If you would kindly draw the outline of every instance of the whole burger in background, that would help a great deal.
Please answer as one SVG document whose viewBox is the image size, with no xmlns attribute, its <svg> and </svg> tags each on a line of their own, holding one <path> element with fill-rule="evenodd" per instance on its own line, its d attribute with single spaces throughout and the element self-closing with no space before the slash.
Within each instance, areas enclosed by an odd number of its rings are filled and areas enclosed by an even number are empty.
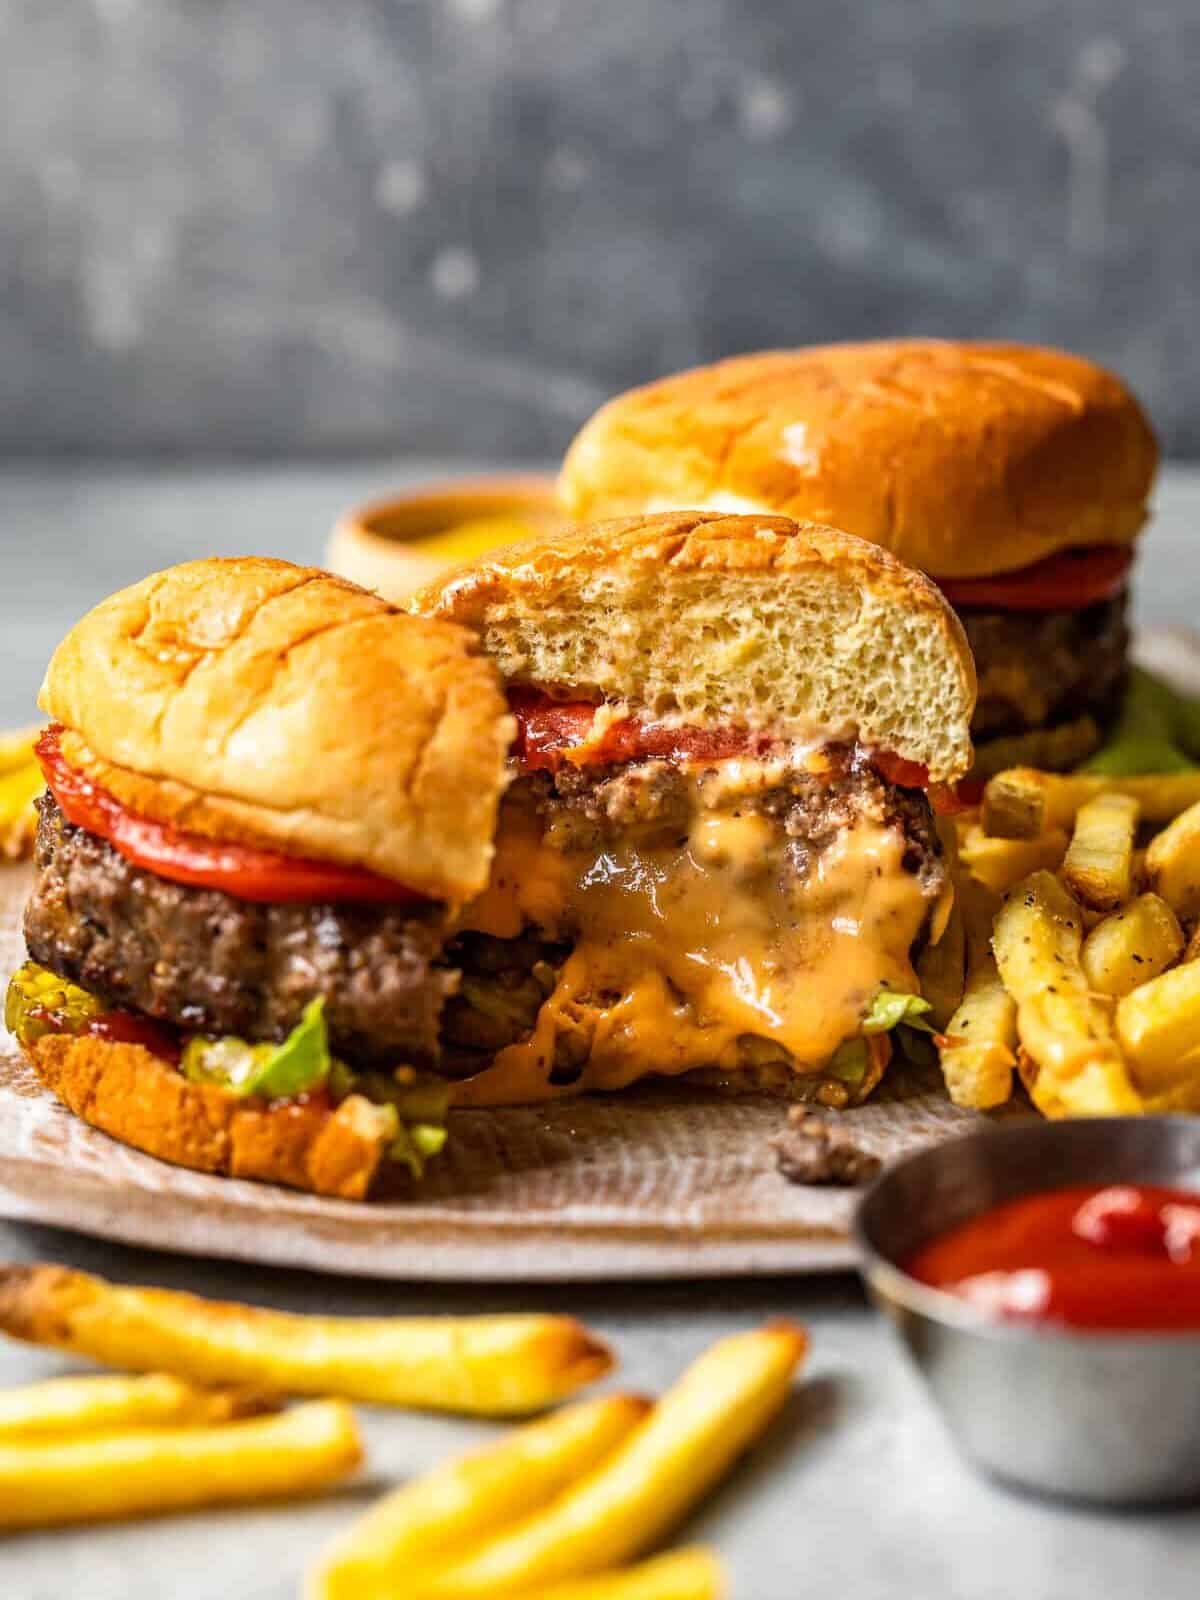
<svg viewBox="0 0 1200 1600">
<path fill-rule="evenodd" d="M 1137 400 L 1115 375 L 1075 355 L 1030 346 L 907 339 L 745 355 L 662 380 L 613 399 L 585 425 L 569 450 L 559 480 L 566 511 L 580 519 L 683 508 L 776 512 L 836 524 L 895 553 L 933 578 L 960 615 L 976 660 L 980 688 L 973 725 L 978 778 L 1019 762 L 1052 768 L 1072 767 L 1095 751 L 1118 712 L 1128 675 L 1128 577 L 1158 463 L 1155 438 Z"/>
<path fill-rule="evenodd" d="M 486 885 L 513 727 L 495 674 L 465 631 L 402 614 L 372 594 L 315 569 L 249 559 L 196 561 L 155 575 L 101 603 L 68 634 L 49 664 L 39 703 L 53 720 L 37 747 L 45 778 L 25 934 L 31 960 L 10 983 L 5 1018 L 40 1076 L 84 1120 L 139 1148 L 185 1166 L 359 1198 L 389 1158 L 416 1168 L 441 1145 L 446 1094 L 418 1076 L 438 1067 L 442 1011 L 460 979 L 450 948 L 454 914 Z"/>
</svg>

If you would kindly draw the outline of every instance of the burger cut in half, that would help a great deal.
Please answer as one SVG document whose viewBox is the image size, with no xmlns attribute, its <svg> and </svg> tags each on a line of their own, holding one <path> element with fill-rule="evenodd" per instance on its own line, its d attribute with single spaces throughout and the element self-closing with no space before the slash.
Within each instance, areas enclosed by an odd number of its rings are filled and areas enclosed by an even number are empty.
<svg viewBox="0 0 1200 1600">
<path fill-rule="evenodd" d="M 933 807 L 970 765 L 974 670 L 960 624 L 934 585 L 873 545 L 828 528 L 777 517 L 682 513 L 609 522 L 499 553 L 416 597 L 419 610 L 475 629 L 504 678 L 519 726 L 489 889 L 462 913 L 457 953 L 464 979 L 443 1020 L 444 1068 L 464 1075 L 460 1103 L 497 1104 L 626 1085 L 645 1076 L 692 1074 L 726 1085 L 769 1088 L 839 1106 L 863 1098 L 889 1060 L 889 1029 L 924 1016 L 912 963 L 922 944 L 939 936 L 948 906 L 947 873 Z"/>
<path fill-rule="evenodd" d="M 389 1157 L 415 1167 L 440 1144 L 445 1096 L 424 1089 L 421 1074 L 438 1064 L 441 1012 L 459 977 L 445 950 L 456 911 L 486 885 L 513 726 L 495 673 L 465 631 L 401 613 L 367 592 L 316 570 L 254 559 L 196 562 L 155 575 L 103 602 L 71 631 L 51 660 L 40 701 L 52 721 L 38 748 L 46 778 L 25 931 L 30 960 L 10 981 L 5 1018 L 41 1078 L 83 1119 L 142 1150 L 189 1167 L 359 1198 Z"/>
<path fill-rule="evenodd" d="M 1126 596 L 1134 543 L 1145 519 L 1157 461 L 1155 439 L 1138 401 L 1116 376 L 1084 359 L 1055 350 L 1016 345 L 903 340 L 757 353 L 673 376 L 614 398 L 587 423 L 567 453 L 559 493 L 569 513 L 580 520 L 691 507 L 779 513 L 831 522 L 890 550 L 934 578 L 963 620 L 980 679 L 973 731 L 978 754 L 977 779 L 1019 761 L 1050 768 L 1071 767 L 1095 750 L 1121 699 L 1129 644 Z"/>
</svg>

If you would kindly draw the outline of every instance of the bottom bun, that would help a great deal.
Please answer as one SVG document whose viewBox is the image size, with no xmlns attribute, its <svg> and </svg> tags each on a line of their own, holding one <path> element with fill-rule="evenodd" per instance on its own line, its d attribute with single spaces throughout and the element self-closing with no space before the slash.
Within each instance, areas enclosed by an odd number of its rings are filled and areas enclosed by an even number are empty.
<svg viewBox="0 0 1200 1600">
<path fill-rule="evenodd" d="M 322 1195 L 354 1200 L 364 1199 L 386 1156 L 388 1142 L 368 1101 L 352 1095 L 335 1107 L 323 1100 L 252 1104 L 220 1086 L 193 1083 L 142 1046 L 93 1038 L 47 1034 L 24 1049 L 41 1080 L 83 1121 L 124 1143 L 167 1162 L 201 1172 L 272 1182 Z"/>
</svg>

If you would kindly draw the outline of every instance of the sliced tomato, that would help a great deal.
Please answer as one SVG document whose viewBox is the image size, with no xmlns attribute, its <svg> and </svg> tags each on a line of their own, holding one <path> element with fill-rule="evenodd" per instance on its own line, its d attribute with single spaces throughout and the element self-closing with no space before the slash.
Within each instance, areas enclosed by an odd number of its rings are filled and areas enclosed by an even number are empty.
<svg viewBox="0 0 1200 1600">
<path fill-rule="evenodd" d="M 50 725 L 40 739 L 35 750 L 49 789 L 67 820 L 108 841 L 124 858 L 164 879 L 196 887 L 214 888 L 240 899 L 262 903 L 335 902 L 406 903 L 423 898 L 412 889 L 360 867 L 317 861 L 234 842 L 215 841 L 133 813 L 110 793 L 71 765 L 60 751 L 61 725 Z"/>
<path fill-rule="evenodd" d="M 1045 611 L 1075 609 L 1113 598 L 1125 585 L 1134 555 L 1129 547 L 1100 546 L 1064 551 L 1018 571 L 981 578 L 936 580 L 947 600 L 959 610 L 983 609 Z"/>
<path fill-rule="evenodd" d="M 764 734 L 733 728 L 723 730 L 681 727 L 640 718 L 626 718 L 609 723 L 597 738 L 592 733 L 598 706 L 590 702 L 559 702 L 535 689 L 518 688 L 509 691 L 509 704 L 519 725 L 515 753 L 526 770 L 557 770 L 564 764 L 584 766 L 652 759 L 705 761 L 767 751 L 772 741 Z"/>
</svg>

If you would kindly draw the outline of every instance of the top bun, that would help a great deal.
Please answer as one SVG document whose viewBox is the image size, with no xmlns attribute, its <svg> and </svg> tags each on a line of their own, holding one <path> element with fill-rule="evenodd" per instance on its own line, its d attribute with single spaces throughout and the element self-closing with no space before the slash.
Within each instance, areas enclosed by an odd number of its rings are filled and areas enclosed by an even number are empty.
<svg viewBox="0 0 1200 1600">
<path fill-rule="evenodd" d="M 572 694 L 596 695 L 694 724 L 759 726 L 784 735 L 851 737 L 924 765 L 936 781 L 954 780 L 971 765 L 969 726 L 975 698 L 974 665 L 961 625 L 934 585 L 882 550 L 838 530 L 779 517 L 682 512 L 612 521 L 511 547 L 460 570 L 414 598 L 413 608 L 475 628 L 506 679 Z"/>
<path fill-rule="evenodd" d="M 1032 346 L 913 340 L 834 345 L 742 356 L 662 380 L 611 400 L 584 426 L 568 452 L 560 478 L 560 496 L 570 514 L 580 520 L 682 507 L 779 512 L 835 524 L 870 540 L 938 578 L 974 577 L 1016 570 L 1070 546 L 1132 543 L 1143 522 L 1157 461 L 1156 441 L 1138 402 L 1117 377 L 1080 357 Z"/>
<path fill-rule="evenodd" d="M 363 866 L 438 899 L 459 902 L 484 887 L 490 866 L 495 819 L 514 727 L 493 669 L 463 630 L 408 616 L 361 588 L 318 570 L 265 559 L 193 561 L 154 575 L 100 603 L 71 630 L 51 659 L 38 703 L 66 728 L 62 752 L 134 811 L 196 833 L 274 848 L 291 854 Z"/>
</svg>

